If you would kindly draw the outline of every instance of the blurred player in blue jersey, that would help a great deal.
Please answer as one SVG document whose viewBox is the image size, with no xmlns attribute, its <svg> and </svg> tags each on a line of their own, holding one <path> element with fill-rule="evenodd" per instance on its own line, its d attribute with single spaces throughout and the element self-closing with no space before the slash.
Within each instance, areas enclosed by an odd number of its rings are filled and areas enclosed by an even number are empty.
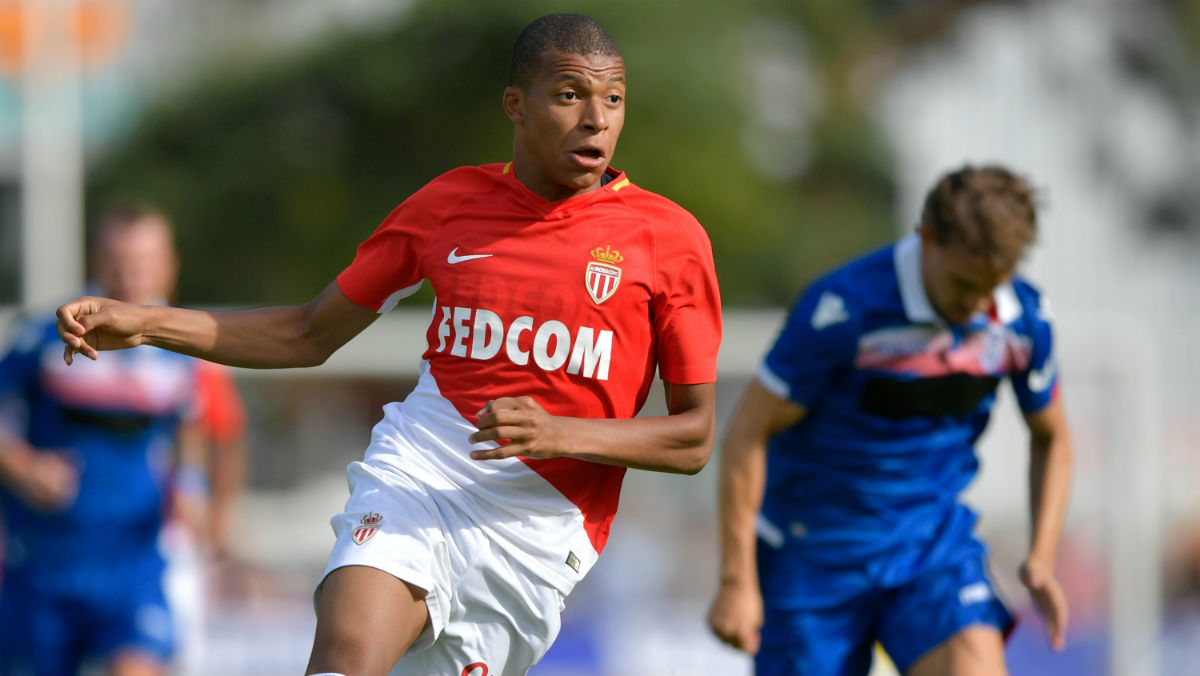
<svg viewBox="0 0 1200 676">
<path fill-rule="evenodd" d="M 907 674 L 1005 674 L 1003 637 L 1014 622 L 987 576 L 986 548 L 972 533 L 977 516 L 957 499 L 979 467 L 973 446 L 985 427 L 1001 380 L 1010 380 L 1030 432 L 1031 547 L 1019 574 L 1044 618 L 1052 645 L 1062 647 L 1068 606 L 1054 574 L 1055 554 L 1069 492 L 1072 450 L 1062 408 L 1048 306 L 1037 290 L 1013 271 L 1036 235 L 1036 216 L 1031 187 L 1004 167 L 965 167 L 942 177 L 927 195 L 918 232 L 818 278 L 801 297 L 743 397 L 725 439 L 720 484 L 721 578 L 708 623 L 720 640 L 755 655 L 757 674 L 865 674 L 870 670 L 874 643 L 881 643 L 900 671 Z"/>
<path fill-rule="evenodd" d="M 176 639 L 162 586 L 164 561 L 157 542 L 168 510 L 179 435 L 196 413 L 196 371 L 193 359 L 152 347 L 132 349 L 109 360 L 65 367 L 52 315 L 20 325 L 13 345 L 0 363 L 0 394 L 9 415 L 0 423 L 0 503 L 6 534 L 4 577 L 0 587 L 0 674 L 69 674 L 98 667 L 122 676 L 164 673 Z M 177 267 L 169 226 L 160 215 L 148 212 L 114 212 L 102 222 L 92 254 L 95 282 L 110 294 L 133 302 L 161 303 L 174 286 Z"/>
</svg>

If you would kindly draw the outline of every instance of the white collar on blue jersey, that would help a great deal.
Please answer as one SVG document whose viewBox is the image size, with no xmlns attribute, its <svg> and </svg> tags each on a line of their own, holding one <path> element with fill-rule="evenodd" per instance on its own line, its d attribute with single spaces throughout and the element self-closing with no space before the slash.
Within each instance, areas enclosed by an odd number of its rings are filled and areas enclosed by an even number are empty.
<svg viewBox="0 0 1200 676">
<path fill-rule="evenodd" d="M 931 323 L 946 324 L 945 320 L 935 311 L 924 288 L 921 270 L 921 240 L 919 234 L 913 233 L 899 240 L 894 247 L 894 259 L 899 289 L 906 316 L 913 323 Z M 1007 325 L 1022 315 L 1021 305 L 1010 282 L 996 287 L 993 295 L 998 319 Z"/>
</svg>

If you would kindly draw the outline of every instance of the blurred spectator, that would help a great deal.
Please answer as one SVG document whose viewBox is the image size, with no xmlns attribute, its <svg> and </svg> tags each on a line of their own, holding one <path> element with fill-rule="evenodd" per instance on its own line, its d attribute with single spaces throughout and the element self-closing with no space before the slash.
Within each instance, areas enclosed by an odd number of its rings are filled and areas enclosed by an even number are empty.
<svg viewBox="0 0 1200 676">
<path fill-rule="evenodd" d="M 101 668 L 112 674 L 165 674 L 180 638 L 163 588 L 168 557 L 203 551 L 202 541 L 222 552 L 230 505 L 241 483 L 243 419 L 241 404 L 225 373 L 201 371 L 193 359 L 153 348 L 138 348 L 113 359 L 64 368 L 53 316 L 24 321 L 0 366 L 0 397 L 5 397 L 7 414 L 0 428 L 0 497 L 7 534 L 4 582 L 0 590 L 0 673 L 70 674 Z M 161 213 L 124 208 L 107 214 L 99 226 L 92 257 L 93 284 L 105 293 L 139 304 L 165 303 L 173 293 L 179 268 L 170 227 Z M 175 579 L 192 581 L 181 588 L 203 589 L 198 566 Z M 211 466 L 215 490 L 209 504 L 207 475 Z"/>
</svg>

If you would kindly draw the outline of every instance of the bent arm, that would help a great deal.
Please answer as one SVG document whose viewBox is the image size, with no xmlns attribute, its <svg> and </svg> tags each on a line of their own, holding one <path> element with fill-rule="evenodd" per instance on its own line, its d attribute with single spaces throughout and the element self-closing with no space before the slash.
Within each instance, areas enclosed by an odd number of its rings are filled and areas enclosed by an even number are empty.
<svg viewBox="0 0 1200 676">
<path fill-rule="evenodd" d="M 749 585 L 757 590 L 756 537 L 755 522 L 762 503 L 765 488 L 768 441 L 777 433 L 801 421 L 807 412 L 804 407 L 776 396 L 756 380 L 752 380 L 744 393 L 722 445 L 719 496 L 721 559 L 721 584 Z"/>
<path fill-rule="evenodd" d="M 1029 590 L 1036 606 L 1041 614 L 1052 646 L 1057 650 L 1064 647 L 1069 614 L 1067 598 L 1054 573 L 1055 558 L 1069 494 L 1072 466 L 1072 448 L 1060 399 L 1055 399 L 1041 411 L 1025 416 L 1031 435 L 1031 459 L 1029 473 L 1031 519 L 1032 523 L 1030 552 L 1020 569 L 1020 580 Z"/>
<path fill-rule="evenodd" d="M 711 453 L 715 431 L 715 385 L 711 383 L 688 385 L 664 383 L 668 412 L 668 416 L 627 419 L 594 419 L 574 418 L 564 419 L 564 435 L 568 440 L 569 454 L 580 458 L 638 469 L 673 473 L 696 474 L 706 465 Z"/>
<path fill-rule="evenodd" d="M 1073 460 L 1072 445 L 1061 401 L 1057 398 L 1043 409 L 1025 417 L 1031 436 L 1030 445 L 1031 457 L 1029 471 L 1031 526 L 1031 542 L 1028 560 L 1042 565 L 1046 571 L 1053 571 L 1055 557 L 1065 515 L 1070 490 Z"/>
<path fill-rule="evenodd" d="M 755 524 L 765 490 L 767 447 L 769 440 L 775 433 L 800 421 L 805 415 L 804 407 L 777 397 L 754 379 L 746 389 L 723 443 L 719 491 L 719 514 L 721 553 L 719 586 L 708 614 L 709 625 L 716 637 L 735 648 L 753 654 L 758 651 L 763 620 L 763 602 L 757 570 Z"/>
<path fill-rule="evenodd" d="M 530 397 L 504 398 L 491 401 L 479 413 L 479 431 L 468 438 L 472 444 L 488 441 L 503 442 L 498 448 L 472 452 L 472 459 L 486 460 L 517 456 L 536 458 L 567 456 L 637 469 L 694 475 L 703 468 L 710 456 L 715 430 L 715 387 L 713 383 L 686 385 L 665 383 L 668 416 L 626 419 L 600 419 L 551 416 Z"/>
<path fill-rule="evenodd" d="M 249 368 L 280 368 L 318 365 L 377 318 L 377 314 L 350 301 L 332 281 L 316 298 L 305 305 L 222 312 L 211 312 L 170 307 L 136 305 L 98 298 L 82 298 L 58 309 L 58 331 L 66 346 L 64 357 L 69 363 L 76 352 L 94 360 L 101 350 L 118 349 L 146 344 L 228 365 Z"/>
</svg>

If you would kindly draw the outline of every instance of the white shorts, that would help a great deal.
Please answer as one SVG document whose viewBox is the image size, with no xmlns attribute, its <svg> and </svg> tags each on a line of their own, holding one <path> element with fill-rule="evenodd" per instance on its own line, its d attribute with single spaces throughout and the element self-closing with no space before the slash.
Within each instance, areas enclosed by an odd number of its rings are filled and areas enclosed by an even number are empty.
<svg viewBox="0 0 1200 676">
<path fill-rule="evenodd" d="M 541 659 L 559 632 L 565 596 L 556 587 L 507 552 L 496 541 L 497 533 L 482 527 L 428 486 L 382 465 L 354 462 L 347 467 L 350 495 L 344 512 L 330 520 L 337 539 L 324 576 L 341 566 L 360 565 L 377 568 L 425 590 L 431 622 L 391 673 L 395 674 L 444 674 L 474 676 L 523 674 Z"/>
</svg>

